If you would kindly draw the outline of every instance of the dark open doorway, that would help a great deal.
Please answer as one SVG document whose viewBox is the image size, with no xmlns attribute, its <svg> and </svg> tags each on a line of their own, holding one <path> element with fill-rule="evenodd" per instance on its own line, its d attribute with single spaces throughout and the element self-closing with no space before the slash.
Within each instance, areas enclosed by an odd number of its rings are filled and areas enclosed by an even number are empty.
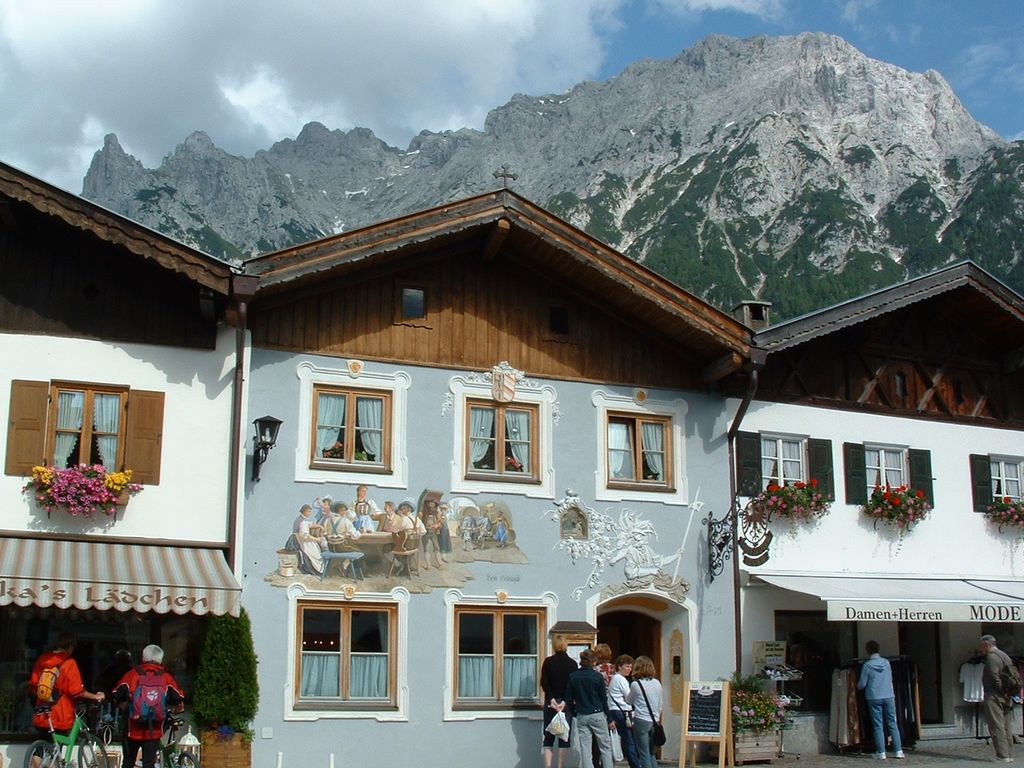
<svg viewBox="0 0 1024 768">
<path fill-rule="evenodd" d="M 645 655 L 652 659 L 656 669 L 661 669 L 661 623 L 657 620 L 636 611 L 617 609 L 597 616 L 598 642 L 606 643 L 611 647 L 614 658 L 623 653 L 635 657 Z"/>
</svg>

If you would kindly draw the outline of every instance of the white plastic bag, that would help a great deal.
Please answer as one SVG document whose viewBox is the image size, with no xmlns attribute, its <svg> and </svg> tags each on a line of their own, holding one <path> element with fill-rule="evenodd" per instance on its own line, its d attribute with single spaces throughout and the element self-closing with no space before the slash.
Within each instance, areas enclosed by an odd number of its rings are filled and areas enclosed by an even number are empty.
<svg viewBox="0 0 1024 768">
<path fill-rule="evenodd" d="M 568 739 L 570 728 L 568 721 L 563 712 L 559 711 L 554 716 L 546 729 L 548 733 L 550 733 L 557 738 L 564 741 Z"/>
<path fill-rule="evenodd" d="M 618 731 L 614 729 L 609 729 L 609 735 L 611 742 L 611 749 L 614 762 L 615 761 L 622 761 L 624 758 L 621 741 Z"/>
</svg>

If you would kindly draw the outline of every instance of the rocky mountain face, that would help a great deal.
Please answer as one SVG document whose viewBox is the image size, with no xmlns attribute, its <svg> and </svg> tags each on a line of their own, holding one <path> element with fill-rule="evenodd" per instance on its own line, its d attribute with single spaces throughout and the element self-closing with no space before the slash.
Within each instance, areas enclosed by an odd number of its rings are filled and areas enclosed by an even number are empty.
<svg viewBox="0 0 1024 768">
<path fill-rule="evenodd" d="M 608 82 L 582 82 L 566 93 L 541 96 L 518 95 L 488 115 L 483 131 L 421 132 L 404 151 L 386 144 L 362 127 L 345 132 L 310 122 L 299 134 L 249 158 L 233 156 L 216 147 L 204 133 L 194 133 L 154 170 L 124 153 L 113 134 L 95 156 L 84 182 L 82 195 L 209 253 L 238 259 L 422 209 L 502 186 L 493 173 L 505 165 L 518 176 L 509 187 L 727 310 L 740 299 L 753 297 L 774 302 L 773 319 L 799 314 L 929 270 L 968 257 L 1024 292 L 1024 142 L 1009 143 L 973 120 L 938 72 L 918 74 L 867 58 L 839 37 L 810 33 L 791 37 L 709 38 L 671 60 L 637 62 Z"/>
</svg>

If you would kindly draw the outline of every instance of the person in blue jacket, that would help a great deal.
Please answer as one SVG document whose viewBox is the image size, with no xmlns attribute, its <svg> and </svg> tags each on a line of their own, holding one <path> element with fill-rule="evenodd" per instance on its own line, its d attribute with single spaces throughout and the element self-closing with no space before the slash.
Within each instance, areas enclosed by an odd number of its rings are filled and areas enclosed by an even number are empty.
<svg viewBox="0 0 1024 768">
<path fill-rule="evenodd" d="M 905 758 L 895 712 L 895 697 L 891 666 L 888 660 L 880 656 L 880 646 L 875 640 L 868 640 L 864 646 L 869 657 L 862 667 L 857 688 L 864 690 L 875 738 L 876 750 L 873 756 L 876 759 L 886 759 L 885 738 L 885 729 L 889 733 L 896 759 Z"/>
</svg>

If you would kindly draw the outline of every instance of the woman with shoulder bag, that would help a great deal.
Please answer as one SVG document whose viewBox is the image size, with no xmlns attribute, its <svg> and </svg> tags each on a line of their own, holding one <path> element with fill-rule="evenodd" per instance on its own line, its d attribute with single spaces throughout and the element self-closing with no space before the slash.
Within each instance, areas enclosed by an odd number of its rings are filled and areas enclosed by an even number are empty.
<svg viewBox="0 0 1024 768">
<path fill-rule="evenodd" d="M 633 708 L 627 700 L 630 688 L 629 677 L 632 671 L 634 660 L 632 656 L 624 654 L 616 659 L 615 666 L 616 670 L 611 679 L 608 689 L 608 697 L 609 711 L 616 723 L 616 732 L 621 742 L 622 752 L 630 768 L 644 768 L 638 756 L 632 728 L 633 720 Z"/>
<path fill-rule="evenodd" d="M 654 677 L 655 669 L 652 660 L 644 655 L 635 660 L 633 667 L 634 680 L 631 684 L 626 700 L 633 708 L 634 725 L 633 730 L 636 746 L 641 768 L 658 768 L 654 753 L 656 745 L 653 736 L 655 725 L 660 723 L 662 708 L 662 688 L 660 682 Z"/>
</svg>

